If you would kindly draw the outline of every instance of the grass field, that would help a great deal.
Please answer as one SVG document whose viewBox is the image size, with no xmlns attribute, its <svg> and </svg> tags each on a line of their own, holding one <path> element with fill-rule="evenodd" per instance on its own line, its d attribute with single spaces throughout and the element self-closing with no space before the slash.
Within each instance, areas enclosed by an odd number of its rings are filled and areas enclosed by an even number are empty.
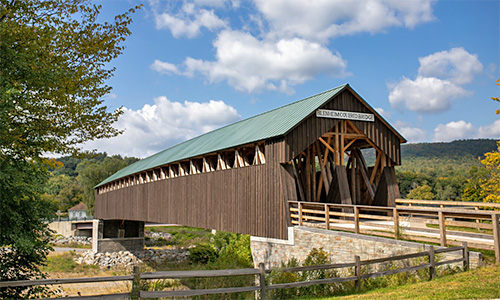
<svg viewBox="0 0 500 300">
<path fill-rule="evenodd" d="M 495 299 L 500 298 L 500 264 L 491 265 L 475 270 L 439 277 L 431 281 L 417 283 L 400 286 L 384 288 L 368 291 L 361 294 L 356 294 L 347 296 L 322 298 L 320 300 L 341 299 L 339 300 L 358 299 L 389 299 L 393 300 L 404 299 L 424 300 L 429 299 Z"/>
</svg>

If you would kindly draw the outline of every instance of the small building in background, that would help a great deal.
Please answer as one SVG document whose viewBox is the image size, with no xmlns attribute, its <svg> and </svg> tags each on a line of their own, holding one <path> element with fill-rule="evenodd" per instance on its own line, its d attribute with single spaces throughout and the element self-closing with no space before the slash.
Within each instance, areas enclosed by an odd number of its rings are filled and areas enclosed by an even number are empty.
<svg viewBox="0 0 500 300">
<path fill-rule="evenodd" d="M 84 203 L 80 202 L 80 203 L 68 209 L 69 217 L 69 219 L 70 221 L 75 220 L 87 220 L 88 218 L 86 211 L 87 211 L 87 207 Z"/>
</svg>

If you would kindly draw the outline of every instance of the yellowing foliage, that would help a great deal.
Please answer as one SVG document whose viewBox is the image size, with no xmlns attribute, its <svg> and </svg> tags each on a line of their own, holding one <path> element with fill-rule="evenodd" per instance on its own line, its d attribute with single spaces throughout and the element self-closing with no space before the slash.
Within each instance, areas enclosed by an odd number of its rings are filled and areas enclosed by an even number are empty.
<svg viewBox="0 0 500 300">
<path fill-rule="evenodd" d="M 497 141 L 498 149 L 499 150 L 485 153 L 485 157 L 481 162 L 483 165 L 489 172 L 488 176 L 481 181 L 481 188 L 480 192 L 483 197 L 485 202 L 489 202 L 500 203 L 500 142 Z"/>
<path fill-rule="evenodd" d="M 491 97 L 491 99 L 495 101 L 499 101 L 500 103 L 500 99 L 497 97 Z M 499 84 L 500 86 L 500 78 L 496 81 L 498 86 Z M 496 109 L 496 114 L 500 114 L 500 109 L 498 109 L 497 111 Z"/>
</svg>

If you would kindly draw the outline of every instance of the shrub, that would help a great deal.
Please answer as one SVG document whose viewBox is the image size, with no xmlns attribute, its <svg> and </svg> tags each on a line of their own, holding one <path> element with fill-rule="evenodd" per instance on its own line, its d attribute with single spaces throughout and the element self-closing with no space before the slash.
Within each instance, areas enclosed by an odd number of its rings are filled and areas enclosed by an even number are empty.
<svg viewBox="0 0 500 300">
<path fill-rule="evenodd" d="M 207 264 L 208 262 L 212 262 L 216 260 L 219 256 L 217 251 L 213 246 L 206 244 L 200 244 L 195 247 L 191 249 L 190 248 L 190 253 L 188 257 L 189 261 L 194 264 Z"/>
</svg>

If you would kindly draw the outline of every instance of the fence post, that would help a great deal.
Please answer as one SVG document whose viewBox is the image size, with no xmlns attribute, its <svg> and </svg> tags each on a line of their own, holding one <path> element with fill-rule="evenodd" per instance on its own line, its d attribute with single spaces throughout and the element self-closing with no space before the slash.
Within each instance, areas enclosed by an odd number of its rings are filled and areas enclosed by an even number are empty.
<svg viewBox="0 0 500 300">
<path fill-rule="evenodd" d="M 357 256 L 353 257 L 355 258 L 355 275 L 357 278 L 355 282 L 356 288 L 359 292 L 361 288 L 361 271 L 360 256 L 355 255 Z"/>
<path fill-rule="evenodd" d="M 359 208 L 356 206 L 354 206 L 354 219 L 355 233 L 358 234 L 360 233 L 359 218 Z"/>
<path fill-rule="evenodd" d="M 133 274 L 134 278 L 132 282 L 131 297 L 130 299 L 133 300 L 140 300 L 140 275 L 139 268 L 138 266 L 134 266 L 133 269 Z"/>
<path fill-rule="evenodd" d="M 429 260 L 430 266 L 429 268 L 430 280 L 434 279 L 436 275 L 435 260 L 434 246 L 432 245 L 431 244 L 429 251 Z"/>
<path fill-rule="evenodd" d="M 494 245 L 496 260 L 497 263 L 500 263 L 500 231 L 499 218 L 499 214 L 493 212 L 492 217 L 492 223 L 493 231 Z"/>
<path fill-rule="evenodd" d="M 265 272 L 265 267 L 264 263 L 259 263 L 260 289 L 261 300 L 266 300 L 266 289 Z"/>
<path fill-rule="evenodd" d="M 393 212 L 394 230 L 394 237 L 396 240 L 399 239 L 400 232 L 399 231 L 399 214 L 397 208 L 393 208 Z"/>
<path fill-rule="evenodd" d="M 325 206 L 325 226 L 326 230 L 329 230 L 330 228 L 330 218 L 329 211 L 330 213 L 329 205 L 327 204 L 323 205 Z"/>
<path fill-rule="evenodd" d="M 300 202 L 298 202 L 298 215 L 299 221 L 298 219 L 299 226 L 302 226 L 302 203 Z"/>
<path fill-rule="evenodd" d="M 463 241 L 465 242 L 462 242 L 463 252 L 463 258 L 464 260 L 463 265 L 464 271 L 467 271 L 469 268 L 469 255 L 467 242 Z"/>
<path fill-rule="evenodd" d="M 439 223 L 440 235 L 440 243 L 442 247 L 446 247 L 446 234 L 445 219 L 444 215 L 442 211 L 439 211 L 438 214 Z"/>
</svg>

